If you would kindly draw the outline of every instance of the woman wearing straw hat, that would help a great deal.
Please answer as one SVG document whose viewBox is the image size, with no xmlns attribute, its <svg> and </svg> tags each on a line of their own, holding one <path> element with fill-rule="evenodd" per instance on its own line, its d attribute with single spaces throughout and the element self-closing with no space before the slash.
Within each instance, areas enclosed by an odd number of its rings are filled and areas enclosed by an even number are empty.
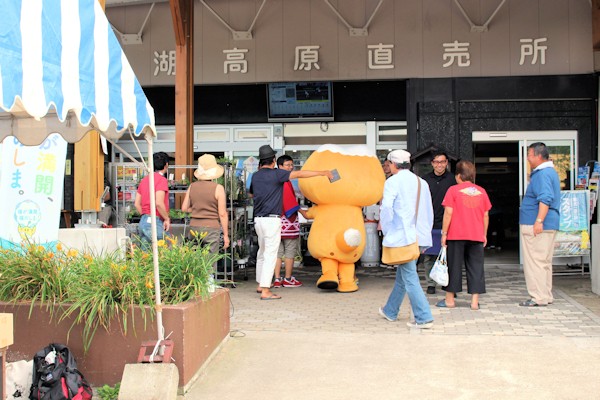
<svg viewBox="0 0 600 400">
<path fill-rule="evenodd" d="M 228 234 L 228 217 L 226 207 L 226 198 L 224 186 L 211 181 L 222 176 L 224 172 L 224 168 L 220 165 L 218 165 L 214 156 L 209 154 L 205 154 L 198 158 L 198 168 L 193 174 L 198 180 L 190 185 L 187 192 L 182 205 L 182 211 L 191 213 L 190 231 L 194 231 L 198 233 L 202 233 L 206 232 L 204 243 L 210 245 L 211 252 L 215 253 L 219 251 L 219 245 L 221 232 L 223 232 L 224 243 L 223 248 L 228 248 L 230 242 Z"/>
</svg>

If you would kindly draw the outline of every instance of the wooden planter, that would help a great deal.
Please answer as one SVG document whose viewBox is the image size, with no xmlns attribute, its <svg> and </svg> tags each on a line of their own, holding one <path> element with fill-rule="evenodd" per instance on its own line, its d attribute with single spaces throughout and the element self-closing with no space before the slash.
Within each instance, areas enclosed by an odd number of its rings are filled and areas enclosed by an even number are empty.
<svg viewBox="0 0 600 400">
<path fill-rule="evenodd" d="M 30 360 L 36 352 L 51 343 L 60 343 L 68 345 L 76 359 L 78 367 L 92 386 L 113 385 L 121 381 L 124 366 L 129 363 L 136 363 L 142 340 L 157 340 L 155 319 L 148 318 L 145 327 L 139 308 L 134 310 L 135 328 L 129 316 L 127 335 L 122 333 L 118 323 L 111 324 L 111 331 L 108 332 L 101 328 L 97 330 L 88 353 L 84 355 L 81 335 L 83 327 L 78 325 L 72 329 L 67 341 L 67 334 L 74 320 L 70 319 L 57 323 L 56 312 L 54 319 L 50 321 L 49 313 L 45 308 L 35 307 L 29 317 L 30 302 L 16 304 L 0 302 L 0 312 L 14 313 L 14 344 L 9 347 L 7 354 L 7 361 Z M 173 359 L 179 370 L 179 386 L 185 390 L 203 365 L 228 335 L 230 330 L 229 309 L 229 289 L 217 289 L 206 302 L 200 299 L 177 305 L 163 306 L 163 325 L 165 329 L 165 335 L 174 341 Z"/>
</svg>

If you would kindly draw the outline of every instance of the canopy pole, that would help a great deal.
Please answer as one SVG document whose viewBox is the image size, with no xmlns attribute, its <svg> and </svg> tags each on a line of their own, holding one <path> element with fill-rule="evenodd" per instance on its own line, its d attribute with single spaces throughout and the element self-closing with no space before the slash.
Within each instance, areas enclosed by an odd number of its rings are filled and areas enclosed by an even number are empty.
<svg viewBox="0 0 600 400">
<path fill-rule="evenodd" d="M 154 173 L 153 150 L 153 139 L 151 135 L 146 134 L 145 137 L 148 144 L 148 155 L 149 183 L 151 226 L 152 248 L 154 271 L 155 305 L 158 338 L 158 342 L 164 340 L 164 330 L 162 320 L 162 306 L 160 288 L 160 281 L 158 256 L 157 233 L 156 208 L 155 186 Z M 161 350 L 160 354 L 162 354 L 162 346 Z"/>
</svg>

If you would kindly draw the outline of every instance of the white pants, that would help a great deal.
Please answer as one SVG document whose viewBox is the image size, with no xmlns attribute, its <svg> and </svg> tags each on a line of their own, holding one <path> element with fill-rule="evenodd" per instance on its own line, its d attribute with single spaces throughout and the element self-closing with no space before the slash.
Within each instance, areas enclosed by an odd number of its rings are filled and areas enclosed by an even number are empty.
<svg viewBox="0 0 600 400">
<path fill-rule="evenodd" d="M 273 278 L 277 255 L 281 239 L 281 219 L 276 217 L 255 217 L 254 222 L 255 228 L 258 238 L 259 249 L 257 254 L 256 269 L 256 280 L 261 288 L 269 288 Z"/>
</svg>

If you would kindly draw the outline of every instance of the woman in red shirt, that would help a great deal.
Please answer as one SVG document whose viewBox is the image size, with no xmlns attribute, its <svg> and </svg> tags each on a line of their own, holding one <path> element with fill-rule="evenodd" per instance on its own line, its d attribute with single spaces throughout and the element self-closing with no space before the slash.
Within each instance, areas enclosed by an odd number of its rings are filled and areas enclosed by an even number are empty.
<svg viewBox="0 0 600 400">
<path fill-rule="evenodd" d="M 449 188 L 442 203 L 445 208 L 443 220 L 441 245 L 447 247 L 447 254 L 449 281 L 448 286 L 441 288 L 446 291 L 445 299 L 438 302 L 435 306 L 451 308 L 456 307 L 455 300 L 455 293 L 462 292 L 462 265 L 465 265 L 468 293 L 472 294 L 471 301 L 471 310 L 479 310 L 479 295 L 486 292 L 484 272 L 484 248 L 487 241 L 486 237 L 489 221 L 488 213 L 491 208 L 490 200 L 485 190 L 474 183 L 476 173 L 474 163 L 467 161 L 460 161 L 456 168 L 456 178 L 457 184 Z"/>
</svg>

